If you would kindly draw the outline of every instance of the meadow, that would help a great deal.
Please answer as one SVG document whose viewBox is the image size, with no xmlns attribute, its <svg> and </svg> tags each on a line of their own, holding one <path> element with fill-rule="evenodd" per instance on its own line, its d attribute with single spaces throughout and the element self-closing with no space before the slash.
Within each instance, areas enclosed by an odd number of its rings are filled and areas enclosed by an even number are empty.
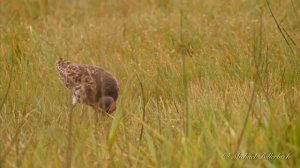
<svg viewBox="0 0 300 168">
<path fill-rule="evenodd" d="M 158 167 L 300 167 L 300 2 L 296 0 L 177 0 L 73 0 L 1 0 L 0 5 L 0 167 Z M 113 73 L 119 81 L 120 91 L 116 112 L 111 116 L 95 112 L 91 107 L 81 104 L 71 108 L 71 94 L 64 86 L 58 75 L 54 63 L 60 57 L 76 63 L 97 65 Z"/>
</svg>

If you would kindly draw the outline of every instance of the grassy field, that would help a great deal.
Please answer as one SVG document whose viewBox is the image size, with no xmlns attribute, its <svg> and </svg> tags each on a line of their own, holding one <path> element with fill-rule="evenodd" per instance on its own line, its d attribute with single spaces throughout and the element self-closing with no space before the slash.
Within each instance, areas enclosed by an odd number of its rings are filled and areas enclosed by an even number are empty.
<svg viewBox="0 0 300 168">
<path fill-rule="evenodd" d="M 109 1 L 89 0 L 1 0 L 0 5 L 0 167 L 170 167 L 300 167 L 300 3 L 296 0 L 270 0 L 269 7 L 267 1 L 249 0 L 198 0 L 175 1 L 167 0 L 113 0 Z M 116 75 L 120 85 L 120 96 L 116 113 L 112 116 L 95 113 L 93 109 L 85 105 L 78 105 L 72 110 L 71 103 L 71 93 L 65 89 L 53 64 L 60 56 L 75 63 L 94 64 L 104 68 Z"/>
</svg>

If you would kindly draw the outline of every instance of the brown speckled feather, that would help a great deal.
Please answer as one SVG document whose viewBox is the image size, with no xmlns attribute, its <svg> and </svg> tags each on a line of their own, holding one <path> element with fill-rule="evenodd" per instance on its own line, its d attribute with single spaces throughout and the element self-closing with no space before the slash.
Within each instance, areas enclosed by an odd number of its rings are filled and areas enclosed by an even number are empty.
<svg viewBox="0 0 300 168">
<path fill-rule="evenodd" d="M 63 80 L 64 84 L 68 89 L 72 91 L 73 97 L 73 104 L 82 102 L 92 106 L 96 105 L 102 96 L 107 96 L 107 98 L 112 97 L 115 102 L 118 97 L 118 83 L 114 76 L 108 72 L 103 69 L 93 65 L 75 64 L 60 58 L 56 63 L 56 67 L 62 80 Z"/>
</svg>

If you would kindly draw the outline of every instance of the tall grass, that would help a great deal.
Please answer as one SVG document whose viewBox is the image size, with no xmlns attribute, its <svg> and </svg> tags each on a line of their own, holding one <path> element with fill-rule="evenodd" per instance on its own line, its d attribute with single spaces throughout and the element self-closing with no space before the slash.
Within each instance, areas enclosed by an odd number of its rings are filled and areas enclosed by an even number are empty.
<svg viewBox="0 0 300 168">
<path fill-rule="evenodd" d="M 242 1 L 184 1 L 152 0 L 132 1 L 118 0 L 107 1 L 87 0 L 68 1 L 26 0 L 0 1 L 0 167 L 178 167 L 296 167 L 300 165 L 300 125 L 299 121 L 300 99 L 300 73 L 299 2 L 291 0 L 259 1 L 246 0 Z M 70 114 L 71 94 L 64 87 L 57 74 L 54 64 L 59 56 L 77 63 L 94 64 L 109 70 L 118 78 L 120 86 L 120 96 L 115 114 L 111 116 L 98 114 L 91 108 L 85 105 L 76 105 Z M 252 154 L 277 154 L 288 155 L 289 159 L 235 159 L 226 156 L 245 153 Z"/>
</svg>

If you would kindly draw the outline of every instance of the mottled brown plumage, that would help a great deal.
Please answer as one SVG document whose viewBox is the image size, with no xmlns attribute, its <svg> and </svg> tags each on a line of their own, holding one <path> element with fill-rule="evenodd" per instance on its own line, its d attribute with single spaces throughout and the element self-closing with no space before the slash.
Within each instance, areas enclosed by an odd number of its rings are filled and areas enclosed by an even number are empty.
<svg viewBox="0 0 300 168">
<path fill-rule="evenodd" d="M 92 65 L 75 64 L 60 58 L 56 62 L 56 67 L 65 85 L 72 93 L 72 102 L 74 105 L 78 103 L 84 103 L 93 107 L 98 110 L 103 110 L 110 113 L 116 109 L 116 103 L 118 96 L 118 83 L 115 77 L 110 73 L 99 67 Z"/>
</svg>

